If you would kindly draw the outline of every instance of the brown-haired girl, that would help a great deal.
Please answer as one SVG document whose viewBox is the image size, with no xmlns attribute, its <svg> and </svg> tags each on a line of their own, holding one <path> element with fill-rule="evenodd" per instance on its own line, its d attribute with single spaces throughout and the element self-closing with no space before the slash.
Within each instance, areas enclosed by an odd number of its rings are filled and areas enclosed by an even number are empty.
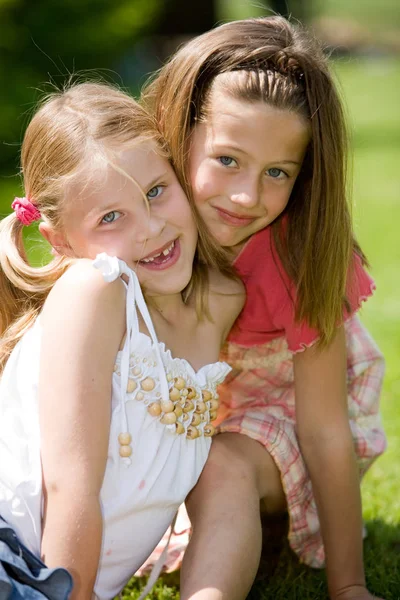
<svg viewBox="0 0 400 600">
<path fill-rule="evenodd" d="M 22 145 L 22 163 L 25 197 L 13 200 L 13 212 L 0 223 L 1 365 L 0 400 L 0 540 L 0 586 L 13 589 L 12 598 L 90 599 L 111 600 L 154 549 L 172 521 L 177 510 L 197 480 L 209 453 L 218 403 L 216 388 L 230 368 L 218 361 L 221 344 L 242 307 L 244 296 L 239 282 L 231 276 L 223 254 L 204 235 L 198 245 L 198 228 L 186 197 L 175 176 L 152 118 L 129 96 L 104 84 L 80 84 L 49 98 L 31 120 Z M 46 267 L 34 268 L 27 263 L 23 248 L 22 229 L 39 219 L 41 232 L 58 254 Z M 52 571 L 61 566 L 73 576 L 73 592 L 64 571 Z M 149 302 L 147 307 L 140 284 Z"/>
<path fill-rule="evenodd" d="M 219 424 L 219 459 L 215 453 L 187 504 L 194 531 L 183 563 L 182 586 L 184 597 L 233 600 L 245 597 L 257 568 L 261 545 L 259 499 L 268 513 L 289 512 L 289 543 L 302 561 L 316 568 L 326 564 L 330 597 L 369 599 L 363 570 L 360 478 L 386 447 L 378 410 L 384 366 L 381 353 L 355 315 L 362 301 L 372 294 L 374 283 L 364 270 L 366 259 L 354 238 L 346 193 L 346 132 L 341 103 L 321 49 L 308 33 L 279 16 L 227 23 L 192 40 L 174 55 L 144 92 L 144 99 L 154 112 L 170 148 L 175 169 L 215 239 L 232 252 L 234 265 L 246 285 L 247 302 L 229 337 L 223 356 L 235 370 L 221 390 L 224 413 Z M 213 553 L 207 553 L 212 528 Z"/>
</svg>

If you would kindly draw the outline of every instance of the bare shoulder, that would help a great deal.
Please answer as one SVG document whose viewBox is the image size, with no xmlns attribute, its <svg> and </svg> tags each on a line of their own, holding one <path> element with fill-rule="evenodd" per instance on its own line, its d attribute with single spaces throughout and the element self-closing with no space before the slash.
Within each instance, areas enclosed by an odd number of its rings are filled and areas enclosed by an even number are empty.
<svg viewBox="0 0 400 600">
<path fill-rule="evenodd" d="M 125 291 L 123 282 L 118 278 L 112 282 L 106 282 L 103 277 L 100 271 L 93 266 L 93 261 L 88 259 L 79 259 L 74 262 L 58 280 L 53 287 L 45 303 L 43 313 L 51 312 L 55 307 L 59 311 L 65 310 L 68 313 L 78 308 L 87 311 L 89 307 L 94 311 L 114 310 L 122 309 L 125 302 Z"/>
<path fill-rule="evenodd" d="M 226 276 L 215 270 L 209 270 L 209 307 L 212 318 L 217 324 L 221 324 L 223 331 L 223 339 L 227 336 L 234 322 L 240 313 L 244 305 L 246 297 L 245 292 L 245 287 L 239 278 L 235 279 Z"/>
</svg>

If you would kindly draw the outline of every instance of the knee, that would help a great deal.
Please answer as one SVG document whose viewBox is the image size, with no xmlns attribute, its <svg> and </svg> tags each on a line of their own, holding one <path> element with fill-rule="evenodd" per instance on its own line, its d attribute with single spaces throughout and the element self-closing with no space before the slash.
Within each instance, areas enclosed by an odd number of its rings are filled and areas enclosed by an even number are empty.
<svg viewBox="0 0 400 600">
<path fill-rule="evenodd" d="M 233 514 L 235 519 L 240 512 L 249 510 L 253 514 L 259 515 L 260 509 L 260 499 L 255 468 L 245 455 L 240 454 L 240 450 L 229 438 L 233 436 L 242 437 L 238 434 L 219 434 L 213 440 L 211 451 L 201 475 L 196 485 L 187 498 L 186 503 L 188 514 L 194 529 L 205 520 L 209 522 L 221 517 L 222 513 L 226 517 Z"/>
<path fill-rule="evenodd" d="M 229 485 L 245 487 L 249 490 L 257 488 L 257 466 L 246 452 L 243 451 L 241 442 L 243 437 L 239 434 L 231 433 L 224 433 L 216 436 L 213 441 L 208 459 L 202 474 L 201 479 L 208 482 L 208 484 L 220 487 Z"/>
<path fill-rule="evenodd" d="M 213 493 L 217 490 L 222 495 L 233 494 L 244 501 L 255 502 L 263 501 L 263 510 L 272 513 L 286 511 L 286 500 L 279 471 L 272 457 L 268 452 L 259 442 L 244 435 L 236 433 L 223 433 L 216 435 L 213 441 L 209 457 L 198 484 L 200 493 Z"/>
</svg>

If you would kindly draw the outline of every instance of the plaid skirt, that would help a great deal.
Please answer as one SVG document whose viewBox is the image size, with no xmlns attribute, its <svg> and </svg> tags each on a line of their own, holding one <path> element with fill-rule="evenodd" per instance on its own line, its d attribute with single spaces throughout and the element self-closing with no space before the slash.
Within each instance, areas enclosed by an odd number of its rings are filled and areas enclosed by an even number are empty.
<svg viewBox="0 0 400 600">
<path fill-rule="evenodd" d="M 280 472 L 283 487 L 286 495 L 289 518 L 288 540 L 291 547 L 301 561 L 314 568 L 324 567 L 325 557 L 318 516 L 310 478 L 300 450 L 295 428 L 295 403 L 293 365 L 293 354 L 288 350 L 285 338 L 279 338 L 261 346 L 246 348 L 230 343 L 224 347 L 221 358 L 230 364 L 233 370 L 219 389 L 221 403 L 217 431 L 243 434 L 261 443 L 272 456 Z M 386 449 L 386 440 L 379 412 L 379 401 L 384 372 L 384 359 L 376 344 L 356 315 L 346 321 L 348 403 L 349 419 L 361 478 L 375 460 Z M 182 506 L 170 545 L 164 570 L 168 572 L 179 568 L 190 534 L 190 523 Z M 138 574 L 147 572 L 160 554 L 165 544 L 165 538 L 141 568 Z"/>
</svg>

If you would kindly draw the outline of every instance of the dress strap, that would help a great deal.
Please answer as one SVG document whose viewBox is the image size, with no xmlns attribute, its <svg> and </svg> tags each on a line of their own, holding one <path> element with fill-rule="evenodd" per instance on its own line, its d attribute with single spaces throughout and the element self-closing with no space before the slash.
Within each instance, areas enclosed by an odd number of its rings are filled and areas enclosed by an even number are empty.
<svg viewBox="0 0 400 600">
<path fill-rule="evenodd" d="M 124 275 L 128 277 L 126 304 L 126 320 L 127 332 L 121 358 L 121 413 L 123 432 L 129 433 L 125 405 L 125 392 L 128 386 L 130 353 L 131 342 L 133 338 L 139 331 L 139 325 L 136 306 L 140 312 L 148 330 L 157 356 L 157 363 L 160 382 L 162 399 L 168 400 L 169 396 L 169 388 L 166 374 L 163 363 L 159 344 L 152 320 L 141 289 L 139 281 L 135 272 L 127 266 L 125 262 L 115 257 L 111 257 L 104 253 L 100 253 L 93 262 L 93 266 L 100 270 L 106 282 L 111 282 Z M 127 457 L 122 459 L 126 465 L 131 464 L 131 459 Z"/>
</svg>

